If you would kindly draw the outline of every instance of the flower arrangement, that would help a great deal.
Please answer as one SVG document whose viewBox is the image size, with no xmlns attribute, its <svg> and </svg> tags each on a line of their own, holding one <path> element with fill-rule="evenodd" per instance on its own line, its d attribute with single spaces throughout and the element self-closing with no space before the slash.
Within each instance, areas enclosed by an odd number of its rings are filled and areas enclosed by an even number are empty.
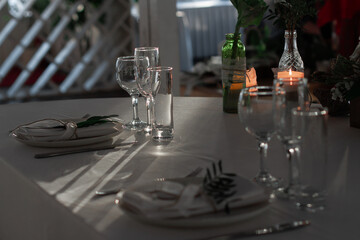
<svg viewBox="0 0 360 240">
<path fill-rule="evenodd" d="M 301 27 L 302 21 L 306 16 L 314 16 L 316 13 L 315 7 L 314 9 L 315 0 L 274 0 L 274 9 L 269 9 L 270 14 L 266 18 L 270 20 L 274 20 L 274 24 L 280 28 L 285 29 L 289 31 L 289 38 L 292 39 L 288 42 L 291 44 L 289 46 L 291 53 L 293 48 L 292 44 L 293 34 L 297 27 Z"/>
<path fill-rule="evenodd" d="M 233 5 L 234 6 L 238 13 L 237 23 L 236 24 L 234 34 L 235 37 L 234 42 L 236 42 L 238 37 L 239 32 L 241 27 L 246 27 L 252 25 L 256 25 L 260 24 L 264 14 L 266 11 L 268 7 L 264 1 L 262 0 L 230 0 Z M 237 44 L 234 44 L 233 47 L 232 53 L 232 57 L 234 60 L 236 54 L 237 48 Z"/>
<path fill-rule="evenodd" d="M 286 29 L 292 32 L 296 27 L 300 27 L 303 19 L 306 16 L 314 16 L 316 12 L 314 6 L 315 0 L 274 0 L 274 6 L 275 4 L 274 10 L 269 9 L 270 14 L 266 17 L 270 20 L 274 19 L 274 24 L 281 28 Z"/>
<path fill-rule="evenodd" d="M 340 102 L 347 101 L 360 97 L 360 42 L 353 54 L 348 58 L 338 55 L 336 59 L 332 59 L 330 68 L 330 72 L 315 72 L 312 76 L 315 81 L 324 83 L 328 85 L 332 86 L 331 91 L 331 96 L 333 100 L 340 100 Z"/>
</svg>

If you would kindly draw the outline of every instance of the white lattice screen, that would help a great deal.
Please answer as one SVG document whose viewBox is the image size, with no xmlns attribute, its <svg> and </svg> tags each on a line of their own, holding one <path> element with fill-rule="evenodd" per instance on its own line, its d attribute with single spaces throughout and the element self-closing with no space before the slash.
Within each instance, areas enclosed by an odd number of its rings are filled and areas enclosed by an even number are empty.
<svg viewBox="0 0 360 240">
<path fill-rule="evenodd" d="M 107 89 L 114 87 L 116 83 L 114 76 L 114 63 L 118 55 L 131 55 L 133 47 L 133 35 L 132 20 L 130 12 L 131 6 L 131 0 L 89 0 L 85 1 L 67 0 L 0 0 L 0 101 L 4 102 L 16 99 L 32 98 L 40 96 L 59 95 Z"/>
</svg>

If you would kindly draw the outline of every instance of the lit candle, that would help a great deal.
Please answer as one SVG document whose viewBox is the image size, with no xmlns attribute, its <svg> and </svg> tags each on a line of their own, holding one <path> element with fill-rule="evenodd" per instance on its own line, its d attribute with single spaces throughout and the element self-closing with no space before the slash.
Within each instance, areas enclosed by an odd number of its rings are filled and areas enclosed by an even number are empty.
<svg viewBox="0 0 360 240">
<path fill-rule="evenodd" d="M 293 78 L 295 79 L 300 78 L 304 78 L 304 74 L 303 72 L 293 71 L 290 69 L 291 70 L 287 71 L 278 72 L 277 77 L 278 79 L 283 78 L 288 78 L 292 79 Z"/>
</svg>

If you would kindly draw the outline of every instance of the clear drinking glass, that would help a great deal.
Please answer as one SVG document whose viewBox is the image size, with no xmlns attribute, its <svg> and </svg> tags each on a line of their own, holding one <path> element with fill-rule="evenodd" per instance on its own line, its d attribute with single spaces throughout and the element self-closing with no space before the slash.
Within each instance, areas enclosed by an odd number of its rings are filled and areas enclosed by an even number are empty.
<svg viewBox="0 0 360 240">
<path fill-rule="evenodd" d="M 238 113 L 240 121 L 244 126 L 247 132 L 254 136 L 258 141 L 260 156 L 260 166 L 259 171 L 254 180 L 261 185 L 273 188 L 277 188 L 279 185 L 279 181 L 268 172 L 266 165 L 267 152 L 268 148 L 268 143 L 275 132 L 274 112 L 285 102 L 285 93 L 283 89 L 279 88 L 275 90 L 275 88 L 267 86 L 257 86 L 255 87 L 245 88 L 241 90 L 238 105 Z"/>
<path fill-rule="evenodd" d="M 327 125 L 328 111 L 326 108 L 318 107 L 312 107 L 305 110 L 300 108 L 292 109 L 293 123 L 293 130 L 294 138 L 297 138 L 299 142 L 298 146 L 300 150 L 299 160 L 299 183 L 295 189 L 295 202 L 298 208 L 312 212 L 319 210 L 323 210 L 326 206 L 326 198 L 327 150 Z"/>
<path fill-rule="evenodd" d="M 141 93 L 146 99 L 147 117 L 147 121 L 146 126 L 143 130 L 148 133 L 152 131 L 152 125 L 154 120 L 153 105 L 153 95 L 150 89 L 152 84 L 149 75 L 144 76 L 149 78 L 141 78 L 141 82 L 138 82 L 138 86 Z M 134 56 L 139 56 L 148 57 L 149 61 L 149 67 L 157 67 L 159 64 L 159 48 L 157 47 L 137 47 L 134 51 Z"/>
<path fill-rule="evenodd" d="M 152 138 L 157 141 L 172 141 L 174 133 L 173 112 L 173 104 L 172 85 L 173 81 L 172 77 L 172 73 L 173 67 L 167 67 L 161 66 L 159 67 L 153 67 L 148 69 L 151 78 L 153 83 L 152 91 L 154 92 L 154 110 L 155 118 L 153 126 L 152 134 Z"/>
<path fill-rule="evenodd" d="M 298 155 L 299 157 L 298 139 L 293 135 L 292 122 L 292 109 L 300 106 L 302 108 L 308 107 L 309 103 L 309 100 L 307 92 L 307 78 L 282 78 L 274 80 L 274 88 L 280 87 L 285 90 L 285 101 L 275 112 L 277 136 L 283 145 L 285 149 L 289 165 L 289 172 L 288 183 L 286 186 L 282 186 L 277 189 L 275 193 L 277 197 L 284 198 L 294 198 L 295 189 L 298 183 L 299 172 L 298 167 Z"/>
<path fill-rule="evenodd" d="M 149 63 L 150 67 L 154 67 L 159 66 L 159 48 L 157 47 L 137 47 L 136 49 L 135 47 L 134 54 L 136 56 L 141 56 L 148 57 L 149 59 Z"/>
<path fill-rule="evenodd" d="M 149 66 L 149 60 L 145 57 L 126 56 L 117 58 L 116 65 L 116 79 L 121 88 L 127 91 L 131 97 L 132 101 L 133 116 L 133 120 L 131 122 L 124 124 L 125 128 L 132 130 L 142 130 L 147 125 L 139 119 L 138 112 L 138 102 L 139 92 L 138 87 L 136 81 L 136 71 L 140 69 L 146 70 Z"/>
</svg>

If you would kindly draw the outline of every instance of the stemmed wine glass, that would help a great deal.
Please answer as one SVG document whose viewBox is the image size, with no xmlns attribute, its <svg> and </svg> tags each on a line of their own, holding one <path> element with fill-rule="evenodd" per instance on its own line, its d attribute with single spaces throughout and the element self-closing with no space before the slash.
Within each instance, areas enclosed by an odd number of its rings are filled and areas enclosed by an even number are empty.
<svg viewBox="0 0 360 240">
<path fill-rule="evenodd" d="M 133 119 L 131 122 L 124 124 L 125 128 L 132 130 L 142 130 L 147 125 L 139 119 L 138 112 L 138 102 L 139 92 L 138 87 L 136 81 L 136 72 L 140 70 L 145 71 L 149 66 L 149 61 L 147 57 L 124 56 L 126 57 L 121 57 L 117 58 L 116 65 L 116 79 L 121 88 L 127 91 L 131 97 L 132 101 L 133 115 Z M 139 74 L 139 76 L 143 76 L 145 74 Z"/>
<path fill-rule="evenodd" d="M 146 97 L 147 117 L 147 121 L 146 126 L 143 130 L 147 133 L 150 133 L 152 130 L 152 126 L 154 122 L 154 98 L 159 88 L 160 84 L 159 80 L 157 76 L 153 76 L 154 74 L 152 69 L 154 69 L 157 67 L 150 67 L 145 71 L 137 71 L 137 75 L 136 80 L 138 87 L 139 90 L 142 95 Z"/>
<path fill-rule="evenodd" d="M 277 135 L 278 138 L 284 146 L 286 151 L 286 155 L 289 163 L 289 178 L 287 186 L 282 186 L 277 189 L 275 193 L 277 197 L 284 198 L 294 198 L 295 190 L 298 184 L 299 171 L 298 166 L 298 157 L 299 153 L 298 142 L 298 137 L 293 132 L 292 109 L 299 107 L 302 109 L 309 107 L 310 101 L 307 92 L 307 78 L 282 78 L 274 80 L 274 88 L 280 87 L 284 89 L 286 93 L 286 100 L 275 112 Z"/>
<path fill-rule="evenodd" d="M 153 114 L 153 95 L 151 89 L 151 84 L 152 86 L 151 80 L 148 74 L 140 78 L 138 78 L 138 86 L 141 93 L 146 99 L 147 117 L 147 121 L 146 125 L 144 129 L 145 132 L 148 133 L 152 131 L 152 126 L 154 119 Z M 149 61 L 149 67 L 157 67 L 159 64 L 159 48 L 157 47 L 136 47 L 134 53 L 135 56 L 139 56 L 148 57 Z M 142 73 L 137 73 L 140 74 Z"/>
<path fill-rule="evenodd" d="M 261 185 L 272 188 L 277 188 L 280 182 L 268 172 L 266 165 L 267 152 L 268 148 L 268 143 L 275 132 L 274 112 L 277 107 L 278 109 L 285 99 L 285 94 L 284 90 L 280 88 L 276 89 L 270 86 L 256 86 L 242 89 L 240 93 L 238 105 L 238 113 L 240 121 L 244 126 L 247 132 L 256 137 L 258 141 L 260 156 L 260 166 L 259 171 L 255 178 L 256 182 Z"/>
</svg>

